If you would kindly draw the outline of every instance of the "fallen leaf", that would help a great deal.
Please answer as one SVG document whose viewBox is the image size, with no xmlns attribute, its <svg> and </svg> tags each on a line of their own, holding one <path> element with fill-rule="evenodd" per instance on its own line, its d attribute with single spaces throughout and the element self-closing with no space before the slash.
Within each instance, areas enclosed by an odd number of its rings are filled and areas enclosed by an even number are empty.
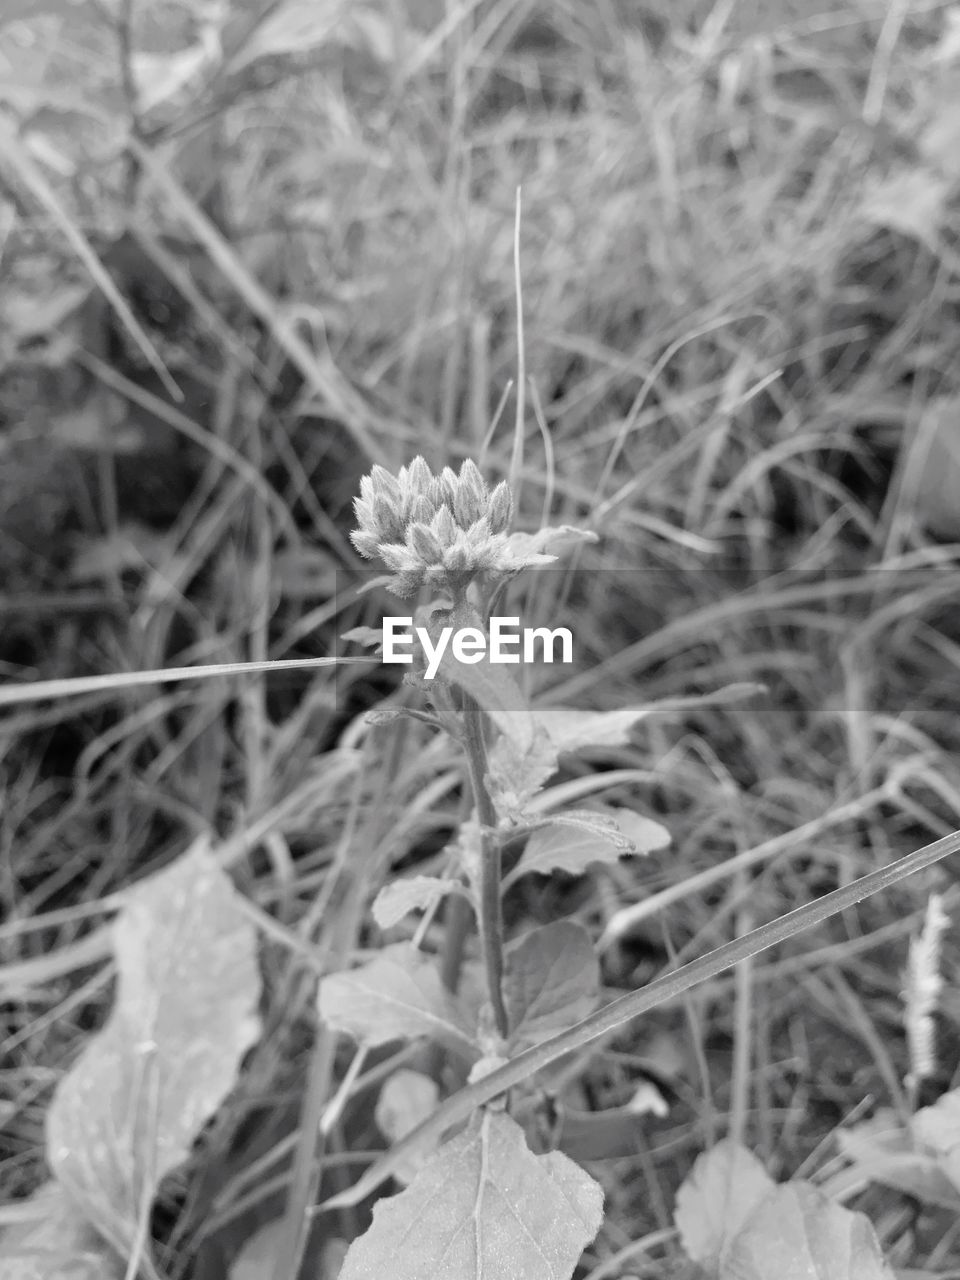
<svg viewBox="0 0 960 1280">
<path fill-rule="evenodd" d="M 684 1249 L 690 1258 L 716 1276 L 726 1249 L 753 1212 L 776 1187 L 758 1159 L 745 1148 L 730 1140 L 724 1140 L 698 1157 L 677 1193 L 674 1217 Z"/>
<path fill-rule="evenodd" d="M 158 874 L 127 891 L 113 933 L 119 987 L 105 1028 L 92 1038 L 54 1093 L 47 1117 L 47 1157 L 50 1168 L 72 1202 L 125 1257 L 134 1242 L 161 1179 L 186 1159 L 194 1142 L 234 1084 L 241 1058 L 260 1033 L 257 1006 L 261 989 L 255 928 L 239 905 L 239 895 L 203 840 Z"/>
</svg>

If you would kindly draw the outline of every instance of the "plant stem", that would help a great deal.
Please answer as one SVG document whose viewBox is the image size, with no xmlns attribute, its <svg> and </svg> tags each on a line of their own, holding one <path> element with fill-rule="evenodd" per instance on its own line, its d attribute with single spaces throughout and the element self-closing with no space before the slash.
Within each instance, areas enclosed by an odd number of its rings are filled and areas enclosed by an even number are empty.
<svg viewBox="0 0 960 1280">
<path fill-rule="evenodd" d="M 484 740 L 481 709 L 474 699 L 464 694 L 463 703 L 464 743 L 480 828 L 481 854 L 479 893 L 479 927 L 483 960 L 486 973 L 489 996 L 498 1032 L 505 1039 L 509 1032 L 509 1023 L 502 993 L 503 960 L 503 926 L 501 904 L 501 844 L 496 830 L 497 817 L 486 783 L 487 754 Z"/>
</svg>

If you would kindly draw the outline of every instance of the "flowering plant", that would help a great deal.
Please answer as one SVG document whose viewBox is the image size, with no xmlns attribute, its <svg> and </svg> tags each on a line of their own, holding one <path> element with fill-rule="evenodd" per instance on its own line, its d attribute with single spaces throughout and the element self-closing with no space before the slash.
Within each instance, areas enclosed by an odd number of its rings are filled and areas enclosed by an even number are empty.
<svg viewBox="0 0 960 1280">
<path fill-rule="evenodd" d="M 511 539 L 508 532 L 513 519 L 513 498 L 507 481 L 500 481 L 491 493 L 474 461 L 466 459 L 457 474 L 449 466 L 435 476 L 421 455 L 395 476 L 378 464 L 361 482 L 361 495 L 353 501 L 358 528 L 351 536 L 357 551 L 368 560 L 378 556 L 393 573 L 387 584 L 400 599 L 410 597 L 426 584 L 459 601 L 472 581 L 485 579 L 488 583 L 533 565 L 552 563 L 557 557 L 522 548 L 522 539 Z"/>
</svg>

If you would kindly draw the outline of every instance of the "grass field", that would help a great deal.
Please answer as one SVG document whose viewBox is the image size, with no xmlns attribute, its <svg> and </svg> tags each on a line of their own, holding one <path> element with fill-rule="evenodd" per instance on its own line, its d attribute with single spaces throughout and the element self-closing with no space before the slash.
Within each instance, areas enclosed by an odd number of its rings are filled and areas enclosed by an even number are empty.
<svg viewBox="0 0 960 1280">
<path fill-rule="evenodd" d="M 382 1141 L 368 1092 L 351 1092 L 351 1046 L 316 1029 L 315 979 L 415 934 L 416 918 L 382 931 L 369 906 L 385 880 L 441 874 L 470 803 L 455 749 L 420 721 L 371 729 L 365 714 L 415 701 L 392 670 L 359 663 L 135 683 L 130 672 L 354 655 L 342 633 L 380 622 L 386 596 L 355 592 L 367 568 L 349 540 L 362 475 L 423 457 L 437 470 L 473 457 L 491 484 L 510 476 L 520 531 L 570 523 L 598 536 L 527 580 L 523 615 L 573 631 L 575 667 L 540 667 L 527 690 L 537 706 L 602 709 L 665 701 L 616 746 L 563 761 L 561 785 L 611 772 L 606 798 L 665 825 L 671 848 L 566 875 L 525 879 L 504 898 L 507 935 L 564 917 L 597 937 L 606 1000 L 960 828 L 960 5 L 930 0 L 465 0 L 156 0 L 8 0 L 0 6 L 0 906 L 0 1231 L 42 1219 L 35 1193 L 48 1177 L 47 1114 L 57 1084 L 107 1018 L 115 992 L 102 927 L 126 890 L 209 836 L 259 930 L 259 1025 L 229 1091 L 151 1201 L 118 1273 L 187 1277 L 281 1275 L 297 1187 L 342 1192 Z M 570 1117 L 625 1106 L 651 1078 L 669 1105 L 643 1119 L 631 1154 L 592 1161 L 586 1120 L 579 1154 L 605 1191 L 606 1220 L 575 1274 L 582 1278 L 672 1275 L 687 1267 L 673 1224 L 674 1196 L 699 1152 L 727 1134 L 749 1147 L 777 1180 L 805 1176 L 870 1218 L 890 1265 L 913 1278 L 960 1269 L 956 1206 L 873 1180 L 837 1135 L 883 1114 L 906 1116 L 953 1088 L 960 1044 L 960 947 L 945 930 L 933 1062 L 911 1056 L 903 996 L 908 951 L 935 891 L 952 919 L 960 901 L 949 860 L 718 977 L 565 1060 L 551 1084 Z M 315 1219 L 302 1275 L 333 1278 L 344 1246 L 369 1224 L 368 1203 Z M 317 1166 L 305 1129 L 334 1095 L 343 1103 Z M 453 1087 L 435 1050 L 420 1052 L 439 1084 Z M 610 920 L 641 902 L 627 933 L 610 936 Z M 89 680 L 32 696 L 32 682 Z"/>
</svg>

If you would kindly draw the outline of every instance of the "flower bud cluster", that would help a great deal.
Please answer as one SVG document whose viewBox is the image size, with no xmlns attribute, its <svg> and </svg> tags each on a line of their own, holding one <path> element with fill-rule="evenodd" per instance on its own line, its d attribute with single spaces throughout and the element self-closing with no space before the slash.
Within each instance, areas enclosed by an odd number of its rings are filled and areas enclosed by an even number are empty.
<svg viewBox="0 0 960 1280">
<path fill-rule="evenodd" d="M 357 551 L 367 559 L 380 558 L 394 575 L 390 585 L 401 598 L 412 595 L 426 582 L 453 592 L 461 592 L 472 579 L 483 572 L 510 572 L 518 567 L 507 540 L 513 514 L 512 496 L 507 482 L 501 482 L 490 492 L 475 464 L 469 459 L 463 463 L 458 474 L 448 467 L 435 476 L 424 459 L 418 456 L 408 467 L 402 467 L 396 477 L 379 465 L 361 480 L 361 496 L 353 501 L 358 528 L 351 536 Z"/>
</svg>

